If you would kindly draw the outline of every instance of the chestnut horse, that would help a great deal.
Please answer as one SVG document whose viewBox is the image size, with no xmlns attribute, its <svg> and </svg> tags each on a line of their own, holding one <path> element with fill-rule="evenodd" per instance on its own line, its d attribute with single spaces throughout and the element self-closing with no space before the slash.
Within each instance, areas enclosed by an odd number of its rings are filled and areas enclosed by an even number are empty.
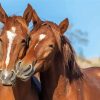
<svg viewBox="0 0 100 100">
<path fill-rule="evenodd" d="M 84 69 L 80 69 L 76 61 L 75 57 L 75 53 L 67 37 L 64 36 L 64 32 L 67 30 L 69 23 L 68 19 L 65 19 L 58 25 L 52 22 L 46 21 L 42 22 L 41 20 L 41 23 L 38 28 L 33 29 L 33 30 L 30 34 L 31 39 L 30 41 L 28 50 L 25 56 L 22 60 L 22 61 L 18 63 L 19 65 L 17 76 L 22 79 L 25 80 L 30 79 L 34 73 L 40 72 L 40 78 L 42 90 L 40 96 L 40 100 L 99 100 L 100 96 L 100 69 L 99 67 L 95 67 Z M 28 74 L 24 74 L 25 69 L 29 68 L 28 65 L 32 66 L 31 72 L 30 73 L 27 71 Z"/>
<path fill-rule="evenodd" d="M 25 11 L 23 17 L 19 16 L 13 16 L 9 17 L 4 10 L 0 4 L 0 22 L 4 23 L 4 27 L 1 30 L 3 31 L 0 34 L 0 39 L 3 53 L 2 55 L 2 59 L 0 69 L 0 81 L 1 79 L 0 88 L 0 100 L 38 100 L 38 94 L 31 82 L 31 79 L 25 82 L 17 78 L 16 77 L 17 68 L 16 70 L 15 66 L 16 62 L 24 57 L 26 53 L 26 51 L 28 47 L 28 34 L 27 34 L 29 30 L 28 29 L 28 25 L 30 21 L 31 17 L 29 12 L 31 11 L 31 6 L 30 8 L 29 4 Z M 28 69 L 26 69 L 26 71 L 31 71 Z"/>
</svg>

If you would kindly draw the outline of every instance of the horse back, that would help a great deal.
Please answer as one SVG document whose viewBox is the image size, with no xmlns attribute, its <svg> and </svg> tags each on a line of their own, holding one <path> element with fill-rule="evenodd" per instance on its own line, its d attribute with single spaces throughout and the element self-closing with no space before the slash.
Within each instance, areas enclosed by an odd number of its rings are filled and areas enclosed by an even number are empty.
<svg viewBox="0 0 100 100">
<path fill-rule="evenodd" d="M 99 100 L 100 96 L 100 67 L 89 67 L 91 68 L 87 68 L 82 70 L 83 74 L 83 84 L 81 85 L 82 87 L 83 93 L 84 97 L 83 95 L 84 99 L 82 100 Z"/>
<path fill-rule="evenodd" d="M 84 75 L 85 79 L 87 77 L 89 79 L 94 81 L 95 82 L 99 82 L 100 84 L 100 67 L 92 67 L 84 69 L 82 71 Z"/>
</svg>

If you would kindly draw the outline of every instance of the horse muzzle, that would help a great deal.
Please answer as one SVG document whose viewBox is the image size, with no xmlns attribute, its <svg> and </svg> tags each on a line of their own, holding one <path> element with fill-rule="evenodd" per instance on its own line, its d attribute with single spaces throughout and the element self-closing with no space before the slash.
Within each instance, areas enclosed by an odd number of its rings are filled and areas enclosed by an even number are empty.
<svg viewBox="0 0 100 100">
<path fill-rule="evenodd" d="M 30 78 L 33 74 L 34 73 L 34 69 L 33 69 L 32 65 L 28 65 L 26 66 L 21 64 L 21 62 L 17 62 L 19 63 L 16 65 L 16 73 L 17 77 L 21 79 L 23 81 L 27 81 L 29 78 L 30 80 Z"/>
<path fill-rule="evenodd" d="M 0 79 L 2 84 L 8 86 L 14 85 L 16 79 L 16 75 L 14 71 L 9 71 L 5 69 L 6 70 L 2 70 L 0 74 Z"/>
</svg>

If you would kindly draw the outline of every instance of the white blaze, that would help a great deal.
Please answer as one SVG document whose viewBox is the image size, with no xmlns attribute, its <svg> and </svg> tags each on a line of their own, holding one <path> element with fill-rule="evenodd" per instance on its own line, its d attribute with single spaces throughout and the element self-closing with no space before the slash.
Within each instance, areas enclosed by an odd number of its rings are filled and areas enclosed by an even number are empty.
<svg viewBox="0 0 100 100">
<path fill-rule="evenodd" d="M 39 43 L 39 42 L 35 45 L 34 50 L 36 48 Z"/>
<path fill-rule="evenodd" d="M 13 27 L 12 26 L 11 31 L 16 34 L 17 33 L 15 33 L 16 29 L 17 28 Z"/>
<path fill-rule="evenodd" d="M 39 41 L 43 40 L 46 36 L 45 34 L 41 34 L 39 37 Z"/>
<path fill-rule="evenodd" d="M 6 79 L 8 75 L 8 71 L 6 70 L 3 71 L 4 75 L 4 79 Z"/>
<path fill-rule="evenodd" d="M 41 34 L 39 37 L 39 40 L 37 44 L 35 45 L 34 50 L 36 48 L 40 41 L 44 39 L 46 36 L 45 34 Z"/>
<path fill-rule="evenodd" d="M 7 37 L 9 42 L 8 43 L 7 53 L 6 62 L 5 61 L 7 67 L 8 63 L 9 65 L 10 57 L 10 53 L 12 44 L 14 39 L 16 35 L 15 30 L 16 32 L 16 28 L 14 27 L 12 27 L 10 31 L 7 31 Z"/>
</svg>

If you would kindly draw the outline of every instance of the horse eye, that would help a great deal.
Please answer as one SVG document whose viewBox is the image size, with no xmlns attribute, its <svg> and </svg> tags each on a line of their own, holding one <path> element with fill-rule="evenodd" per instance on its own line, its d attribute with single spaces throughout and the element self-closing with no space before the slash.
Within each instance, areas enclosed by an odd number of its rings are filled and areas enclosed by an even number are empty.
<svg viewBox="0 0 100 100">
<path fill-rule="evenodd" d="M 22 43 L 25 43 L 26 41 L 24 39 L 20 42 Z"/>
<path fill-rule="evenodd" d="M 0 37 L 0 42 L 2 42 L 2 39 Z"/>
<path fill-rule="evenodd" d="M 52 48 L 53 48 L 55 47 L 51 44 L 51 45 L 48 46 Z"/>
</svg>

